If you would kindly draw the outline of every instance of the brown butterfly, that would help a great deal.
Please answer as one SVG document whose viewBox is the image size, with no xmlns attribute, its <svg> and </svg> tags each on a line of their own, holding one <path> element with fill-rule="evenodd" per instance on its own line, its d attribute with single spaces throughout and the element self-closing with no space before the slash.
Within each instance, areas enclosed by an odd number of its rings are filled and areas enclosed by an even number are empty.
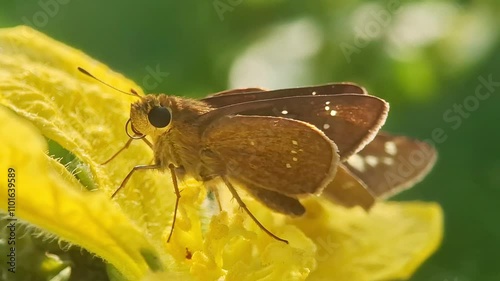
<svg viewBox="0 0 500 281">
<path fill-rule="evenodd" d="M 348 82 L 317 86 L 268 91 L 256 88 L 230 90 L 212 95 L 200 100 L 190 99 L 160 94 L 143 96 L 131 91 L 140 100 L 132 104 L 129 122 L 132 133 L 126 132 L 131 138 L 119 152 L 126 148 L 133 139 L 143 139 L 154 149 L 154 164 L 135 166 L 112 196 L 125 186 L 134 171 L 147 169 L 170 170 L 177 198 L 169 241 L 173 232 L 180 195 L 177 181 L 179 176 L 188 175 L 209 185 L 215 182 L 224 183 L 242 208 L 261 229 L 277 240 L 288 242 L 272 233 L 264 227 L 245 205 L 234 186 L 243 188 L 251 195 L 272 210 L 289 215 L 300 216 L 306 212 L 298 198 L 315 194 L 322 194 L 345 206 L 360 206 L 368 210 L 377 198 L 397 189 L 413 184 L 427 172 L 435 159 L 435 151 L 429 145 L 406 138 L 377 133 L 385 121 L 390 106 L 382 99 L 368 95 L 363 88 Z M 415 167 L 409 175 L 401 175 L 397 167 L 398 156 L 405 157 L 412 154 L 411 149 L 425 147 L 428 153 L 423 161 L 423 166 Z M 393 173 L 390 181 L 383 175 Z M 80 67 L 80 71 L 98 80 Z M 152 143 L 146 140 L 145 136 L 150 136 Z"/>
</svg>

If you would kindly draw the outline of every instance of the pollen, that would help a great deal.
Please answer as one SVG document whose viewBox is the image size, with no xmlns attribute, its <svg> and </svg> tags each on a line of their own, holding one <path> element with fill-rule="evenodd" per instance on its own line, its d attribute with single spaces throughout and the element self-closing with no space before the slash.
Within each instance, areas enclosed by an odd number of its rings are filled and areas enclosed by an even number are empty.
<svg viewBox="0 0 500 281">
<path fill-rule="evenodd" d="M 294 157 L 291 159 L 296 162 L 297 160 L 298 162 L 298 158 Z"/>
<path fill-rule="evenodd" d="M 291 164 L 287 163 L 286 164 L 286 168 L 291 168 L 292 167 Z"/>
<path fill-rule="evenodd" d="M 294 145 L 298 145 L 298 142 L 296 140 L 292 140 L 292 144 Z"/>
</svg>

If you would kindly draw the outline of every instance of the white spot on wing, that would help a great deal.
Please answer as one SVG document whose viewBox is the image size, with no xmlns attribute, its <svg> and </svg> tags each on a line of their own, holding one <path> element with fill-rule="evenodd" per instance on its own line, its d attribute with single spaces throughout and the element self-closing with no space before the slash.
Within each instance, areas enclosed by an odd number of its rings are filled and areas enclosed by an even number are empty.
<svg viewBox="0 0 500 281">
<path fill-rule="evenodd" d="M 393 165 L 394 163 L 394 159 L 389 157 L 384 157 L 383 161 L 382 162 L 387 165 Z"/>
<path fill-rule="evenodd" d="M 298 162 L 298 158 L 294 157 L 291 159 L 296 162 L 297 160 Z"/>
<path fill-rule="evenodd" d="M 288 114 L 288 111 L 286 110 L 282 110 L 281 114 L 282 113 L 284 115 Z"/>
<path fill-rule="evenodd" d="M 396 145 L 393 141 L 389 141 L 385 143 L 385 152 L 391 155 L 396 155 L 397 151 L 397 149 Z"/>
<path fill-rule="evenodd" d="M 316 93 L 314 90 L 312 93 L 313 96 L 317 94 Z"/>
<path fill-rule="evenodd" d="M 298 145 L 298 142 L 296 140 L 292 140 L 292 144 L 294 145 Z"/>
<path fill-rule="evenodd" d="M 356 155 L 352 155 L 349 159 L 348 157 L 347 163 L 353 167 L 355 169 L 361 172 L 364 172 L 365 170 L 365 162 L 363 158 L 359 155 L 355 154 Z"/>
<path fill-rule="evenodd" d="M 297 154 L 297 151 L 293 150 L 289 151 L 293 154 Z"/>
<path fill-rule="evenodd" d="M 328 124 L 324 124 L 323 127 L 324 130 L 326 130 L 330 128 L 330 125 Z"/>
<path fill-rule="evenodd" d="M 291 165 L 288 163 L 286 163 L 286 167 L 289 168 L 291 168 Z"/>
<path fill-rule="evenodd" d="M 330 103 L 330 101 L 328 101 L 324 103 L 326 104 L 324 105 L 329 105 Z"/>
<path fill-rule="evenodd" d="M 336 116 L 337 112 L 336 110 L 331 110 L 330 113 L 331 116 Z"/>
<path fill-rule="evenodd" d="M 376 167 L 379 163 L 379 159 L 376 157 L 372 155 L 367 155 L 366 157 L 365 155 L 365 160 L 368 165 L 372 167 Z"/>
<path fill-rule="evenodd" d="M 330 108 L 329 106 L 325 106 L 325 110 L 327 111 L 331 109 Z"/>
</svg>

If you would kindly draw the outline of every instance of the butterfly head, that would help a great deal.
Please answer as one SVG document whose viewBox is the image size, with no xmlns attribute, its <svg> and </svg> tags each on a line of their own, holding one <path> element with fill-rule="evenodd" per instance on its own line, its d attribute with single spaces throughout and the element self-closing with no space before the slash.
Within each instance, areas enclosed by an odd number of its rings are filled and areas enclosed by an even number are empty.
<svg viewBox="0 0 500 281">
<path fill-rule="evenodd" d="M 138 135 L 149 135 L 153 136 L 162 134 L 163 132 L 168 131 L 172 124 L 174 100 L 168 96 L 164 95 L 157 96 L 151 95 L 143 96 L 140 101 L 136 102 L 131 105 L 130 118 L 131 127 L 133 132 Z"/>
</svg>

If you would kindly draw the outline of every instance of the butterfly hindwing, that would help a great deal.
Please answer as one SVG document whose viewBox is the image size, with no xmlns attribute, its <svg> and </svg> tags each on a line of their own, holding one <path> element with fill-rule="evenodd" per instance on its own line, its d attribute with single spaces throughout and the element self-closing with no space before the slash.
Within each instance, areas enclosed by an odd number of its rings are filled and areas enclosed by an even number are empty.
<svg viewBox="0 0 500 281">
<path fill-rule="evenodd" d="M 208 163 L 207 167 L 215 170 L 210 172 L 218 175 L 225 176 L 249 188 L 254 187 L 275 191 L 285 195 L 294 195 L 319 193 L 334 177 L 339 160 L 336 147 L 324 134 L 313 126 L 304 122 L 278 117 L 244 116 L 224 116 L 215 121 L 203 132 L 201 140 L 202 149 L 201 158 L 203 163 Z M 211 163 L 223 163 L 217 166 Z"/>
<path fill-rule="evenodd" d="M 263 204 L 269 208 L 280 213 L 293 216 L 302 216 L 305 212 L 305 208 L 298 199 L 288 196 L 282 194 L 278 192 L 270 190 L 255 187 L 248 185 L 242 187 L 251 195 Z"/>
<path fill-rule="evenodd" d="M 425 142 L 413 139 L 403 136 L 397 136 L 382 132 L 377 135 L 374 140 L 367 145 L 358 153 L 347 160 L 345 164 L 348 170 L 358 177 L 376 196 L 384 198 L 410 187 L 419 182 L 430 170 L 434 164 L 437 158 L 437 153 L 434 147 Z"/>
<path fill-rule="evenodd" d="M 366 186 L 363 182 L 342 164 L 339 164 L 336 175 L 333 181 L 329 183 L 327 187 L 323 190 L 322 196 L 346 207 L 350 207 L 359 206 L 366 210 L 369 210 L 375 202 L 375 196 Z"/>
</svg>

